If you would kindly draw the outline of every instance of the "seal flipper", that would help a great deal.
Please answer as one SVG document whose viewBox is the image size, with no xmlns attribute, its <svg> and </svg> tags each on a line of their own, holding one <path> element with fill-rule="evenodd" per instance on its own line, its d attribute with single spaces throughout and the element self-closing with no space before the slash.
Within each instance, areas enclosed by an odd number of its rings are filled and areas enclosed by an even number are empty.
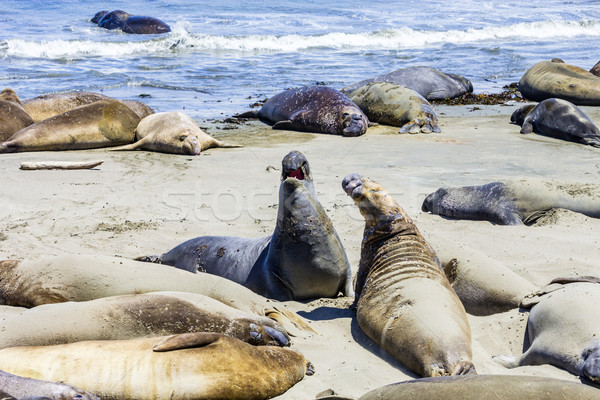
<svg viewBox="0 0 600 400">
<path fill-rule="evenodd" d="M 260 110 L 251 110 L 240 114 L 236 114 L 232 116 L 235 118 L 259 118 L 260 116 Z"/>
<path fill-rule="evenodd" d="M 144 138 L 130 144 L 110 148 L 107 150 L 114 151 L 120 151 L 137 150 L 143 148 L 144 143 L 145 145 L 145 139 L 148 137 L 144 137 Z"/>
<path fill-rule="evenodd" d="M 524 122 L 520 131 L 521 134 L 529 134 L 533 132 L 533 126 L 532 124 L 528 122 Z"/>
<path fill-rule="evenodd" d="M 272 127 L 272 129 L 287 130 L 298 130 L 297 126 L 295 122 L 298 119 L 303 117 L 303 114 L 308 112 L 308 110 L 303 109 L 295 112 L 291 115 L 288 120 L 284 120 L 276 122 Z"/>
<path fill-rule="evenodd" d="M 196 332 L 192 333 L 186 333 L 169 336 L 158 343 L 153 347 L 153 351 L 158 352 L 163 352 L 176 350 L 190 348 L 197 348 L 206 346 L 220 339 L 223 335 L 215 333 L 205 332 Z"/>
</svg>

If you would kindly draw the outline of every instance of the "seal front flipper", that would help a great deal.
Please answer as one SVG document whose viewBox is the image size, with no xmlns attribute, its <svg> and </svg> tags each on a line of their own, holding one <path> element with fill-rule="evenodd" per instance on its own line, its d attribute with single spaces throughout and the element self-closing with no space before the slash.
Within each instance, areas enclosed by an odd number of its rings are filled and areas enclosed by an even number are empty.
<svg viewBox="0 0 600 400">
<path fill-rule="evenodd" d="M 206 346 L 220 339 L 223 335 L 215 333 L 203 332 L 195 332 L 193 333 L 186 333 L 169 336 L 158 343 L 153 347 L 153 351 L 158 352 L 163 352 L 191 348 L 197 348 Z"/>
<path fill-rule="evenodd" d="M 235 118 L 259 118 L 260 116 L 260 110 L 251 110 L 240 114 L 236 114 L 232 116 Z"/>
<path fill-rule="evenodd" d="M 533 132 L 533 126 L 532 124 L 528 122 L 524 122 L 520 131 L 521 134 L 529 134 Z"/>
</svg>

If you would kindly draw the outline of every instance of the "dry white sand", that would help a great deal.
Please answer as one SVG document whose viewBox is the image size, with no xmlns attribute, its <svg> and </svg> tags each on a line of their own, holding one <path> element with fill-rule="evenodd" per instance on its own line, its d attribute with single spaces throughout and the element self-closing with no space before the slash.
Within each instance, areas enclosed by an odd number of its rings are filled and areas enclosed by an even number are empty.
<svg viewBox="0 0 600 400">
<path fill-rule="evenodd" d="M 539 286 L 555 277 L 569 275 L 600 275 L 600 220 L 565 211 L 552 214 L 542 226 L 499 226 L 483 221 L 455 221 L 420 212 L 423 198 L 441 186 L 476 185 L 509 178 L 533 177 L 600 184 L 600 149 L 536 135 L 520 135 L 518 126 L 508 123 L 515 106 L 479 106 L 437 107 L 442 130 L 440 134 L 399 135 L 396 128 L 381 126 L 370 128 L 366 135 L 356 138 L 272 130 L 258 121 L 244 124 L 233 130 L 218 130 L 216 125 L 205 125 L 213 136 L 246 146 L 234 149 L 210 149 L 195 157 L 144 152 L 111 152 L 105 149 L 91 151 L 8 154 L 0 155 L 0 259 L 28 257 L 66 252 L 131 257 L 161 253 L 186 240 L 201 235 L 229 235 L 253 237 L 269 235 L 274 229 L 280 179 L 281 158 L 291 150 L 300 150 L 308 158 L 320 199 L 344 243 L 354 274 L 358 264 L 364 222 L 353 202 L 340 188 L 344 175 L 356 171 L 381 183 L 410 214 L 426 238 L 429 232 L 444 235 L 492 258 Z M 320 299 L 306 303 L 288 302 L 288 307 L 301 313 L 317 333 L 294 338 L 292 347 L 301 352 L 315 365 L 316 373 L 306 378 L 279 398 L 309 399 L 325 389 L 356 397 L 379 386 L 416 377 L 364 335 L 348 307 L 352 299 Z M 522 353 L 527 314 L 516 310 L 485 317 L 469 316 L 473 339 L 474 362 L 479 373 L 518 374 L 554 377 L 579 382 L 578 378 L 563 370 L 547 365 L 508 370 L 493 362 L 492 355 Z M 21 161 L 84 161 L 103 158 L 104 164 L 92 170 L 60 171 L 20 171 Z M 590 117 L 600 124 L 600 109 L 582 107 Z"/>
</svg>

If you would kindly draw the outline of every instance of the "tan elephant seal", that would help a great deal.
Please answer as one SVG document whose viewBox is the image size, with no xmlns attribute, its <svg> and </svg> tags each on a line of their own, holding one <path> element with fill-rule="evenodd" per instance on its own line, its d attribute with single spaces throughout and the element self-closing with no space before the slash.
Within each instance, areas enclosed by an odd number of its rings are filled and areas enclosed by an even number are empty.
<svg viewBox="0 0 600 400">
<path fill-rule="evenodd" d="M 442 132 L 437 123 L 438 119 L 433 107 L 425 98 L 415 91 L 406 87 L 386 82 L 372 82 L 348 94 L 349 98 L 360 107 L 371 122 L 401 127 L 399 133 L 422 133 Z"/>
<path fill-rule="evenodd" d="M 554 284 L 542 289 L 536 294 L 526 298 L 523 302 L 523 307 L 531 307 L 527 324 L 527 331 L 530 347 L 519 357 L 501 355 L 493 358 L 507 368 L 529 365 L 551 364 L 595 383 L 600 383 L 600 317 L 598 313 L 598 304 L 600 304 L 600 286 L 597 281 L 583 282 L 581 278 L 575 278 L 573 283 L 568 283 L 568 279 L 560 278 L 564 285 Z"/>
<path fill-rule="evenodd" d="M 591 106 L 600 105 L 600 77 L 597 76 L 579 67 L 562 62 L 552 61 L 542 61 L 532 66 L 523 76 L 519 82 L 519 90 L 524 98 L 533 101 L 540 102 L 549 98 L 558 98 L 566 100 L 577 105 L 587 105 Z"/>
<path fill-rule="evenodd" d="M 133 141 L 135 129 L 140 121 L 139 117 L 128 107 L 116 100 L 109 99 L 107 100 L 100 100 L 90 104 L 78 107 L 29 126 L 19 131 L 4 142 L 0 144 L 0 153 L 39 151 L 74 150 L 89 149 L 122 145 Z"/>
<path fill-rule="evenodd" d="M 454 400 L 476 399 L 481 400 L 531 400 L 535 399 L 554 400 L 585 400 L 600 399 L 598 389 L 578 383 L 553 378 L 529 376 L 493 375 L 472 375 L 470 376 L 457 376 L 426 378 L 396 383 L 379 388 L 369 392 L 360 397 L 359 400 L 393 399 L 398 400 L 429 400 L 433 399 Z"/>
<path fill-rule="evenodd" d="M 343 179 L 342 188 L 354 201 L 366 221 L 356 282 L 357 321 L 362 330 L 373 340 L 414 372 L 422 376 L 437 376 L 475 373 L 472 357 L 470 328 L 463 305 L 452 289 L 438 262 L 436 255 L 402 207 L 397 204 L 386 190 L 373 181 L 358 174 L 350 174 Z"/>
<path fill-rule="evenodd" d="M 37 259 L 19 261 L 13 260 L 0 261 L 0 304 L 27 307 L 71 301 L 87 301 L 111 296 L 162 291 L 188 292 L 202 294 L 234 308 L 274 319 L 285 327 L 288 332 L 293 331 L 311 330 L 304 320 L 294 313 L 287 310 L 283 304 L 269 300 L 232 281 L 210 274 L 195 275 L 188 272 L 160 265 L 115 257 L 65 254 L 66 255 L 41 257 Z"/>
<path fill-rule="evenodd" d="M 0 321 L 0 348 L 20 346 L 63 344 L 86 340 L 117 340 L 192 332 L 212 332 L 225 334 L 255 345 L 273 345 L 284 346 L 289 345 L 289 336 L 285 330 L 270 318 L 238 310 L 201 294 L 177 292 L 154 292 L 150 293 L 115 296 L 80 302 L 70 302 L 41 305 Z M 75 323 L 79 328 L 73 329 Z"/>
<path fill-rule="evenodd" d="M 100 400 L 97 396 L 76 388 L 72 386 L 60 383 L 34 379 L 19 376 L 2 371 L 0 371 L 0 399 L 5 399 L 9 400 L 13 399 L 44 400 Z M 3 397 L 2 392 L 6 394 L 11 397 Z"/>
<path fill-rule="evenodd" d="M 422 211 L 446 217 L 458 219 L 484 220 L 503 225 L 531 225 L 550 210 L 556 208 L 561 208 L 580 213 L 595 218 L 600 218 L 600 186 L 592 184 L 574 183 L 527 178 L 502 182 L 494 182 L 482 185 L 461 187 L 440 188 L 426 197 L 422 204 Z"/>
<path fill-rule="evenodd" d="M 180 399 L 266 399 L 280 395 L 302 379 L 307 372 L 312 373 L 311 367 L 300 353 L 285 348 L 270 346 L 252 346 L 237 339 L 213 333 L 187 333 L 173 336 L 110 341 L 88 341 L 50 346 L 13 347 L 0 350 L 0 369 L 15 374 L 37 379 L 63 382 L 95 394 L 102 398 L 127 400 Z"/>
<path fill-rule="evenodd" d="M 24 109 L 16 93 L 11 88 L 7 88 L 0 92 L 0 142 L 4 141 L 20 130 L 34 123 L 34 121 L 28 113 Z"/>
<path fill-rule="evenodd" d="M 51 93 L 24 100 L 23 105 L 24 109 L 28 112 L 35 122 L 38 122 L 65 112 L 81 106 L 90 104 L 100 100 L 107 100 L 111 98 L 100 93 L 90 92 L 66 92 L 64 93 Z"/>
<path fill-rule="evenodd" d="M 223 148 L 240 147 L 239 145 L 234 145 L 225 143 L 218 140 L 209 135 L 197 126 L 194 120 L 184 113 L 178 112 L 163 112 L 150 115 L 142 119 L 136 130 L 136 142 L 131 144 L 113 149 L 114 150 L 133 150 L 140 149 L 174 154 L 195 155 L 199 155 L 201 151 L 211 148 L 219 147 Z"/>
</svg>

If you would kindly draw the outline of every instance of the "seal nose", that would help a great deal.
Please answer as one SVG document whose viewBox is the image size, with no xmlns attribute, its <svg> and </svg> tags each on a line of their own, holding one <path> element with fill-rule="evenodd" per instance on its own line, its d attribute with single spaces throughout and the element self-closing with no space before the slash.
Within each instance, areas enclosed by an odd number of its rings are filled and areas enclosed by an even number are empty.
<svg viewBox="0 0 600 400">
<path fill-rule="evenodd" d="M 362 177 L 360 174 L 356 173 L 351 173 L 344 178 L 342 182 L 342 187 L 344 191 L 345 191 L 347 195 L 352 196 L 356 188 L 362 186 Z"/>
</svg>

